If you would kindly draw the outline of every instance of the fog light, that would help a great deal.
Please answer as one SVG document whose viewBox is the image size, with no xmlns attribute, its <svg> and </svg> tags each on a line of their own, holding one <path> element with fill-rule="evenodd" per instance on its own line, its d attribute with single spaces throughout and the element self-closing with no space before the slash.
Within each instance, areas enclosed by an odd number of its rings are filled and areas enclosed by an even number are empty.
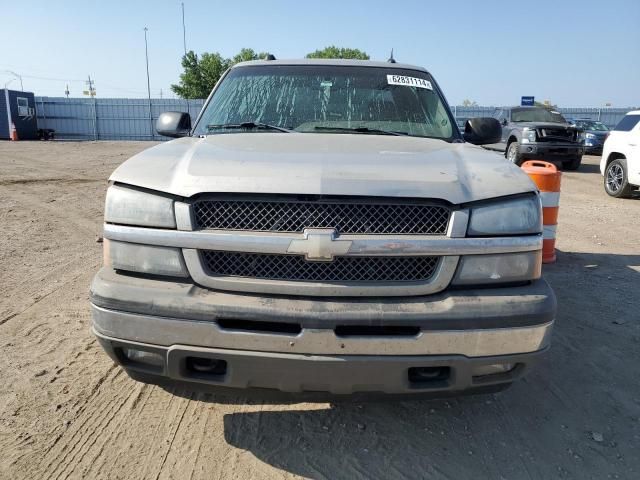
<svg viewBox="0 0 640 480">
<path fill-rule="evenodd" d="M 472 368 L 472 374 L 474 377 L 491 375 L 503 373 L 506 373 L 514 369 L 515 364 L 511 363 L 505 363 L 503 364 L 498 364 L 484 365 L 476 366 Z"/>
<path fill-rule="evenodd" d="M 146 351 L 130 348 L 123 348 L 122 352 L 125 358 L 129 361 L 133 363 L 137 363 L 151 366 L 156 367 L 162 367 L 164 363 L 164 359 L 163 356 L 157 353 Z"/>
</svg>

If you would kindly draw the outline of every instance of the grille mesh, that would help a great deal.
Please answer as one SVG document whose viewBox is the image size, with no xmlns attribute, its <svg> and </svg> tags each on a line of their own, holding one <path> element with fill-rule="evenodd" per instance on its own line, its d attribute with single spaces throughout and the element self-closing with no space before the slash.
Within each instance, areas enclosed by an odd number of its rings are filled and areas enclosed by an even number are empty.
<svg viewBox="0 0 640 480">
<path fill-rule="evenodd" d="M 563 128 L 539 128 L 539 136 L 541 140 L 563 139 L 569 141 L 576 141 L 577 133 L 575 130 Z"/>
<path fill-rule="evenodd" d="M 342 281 L 355 282 L 386 282 L 425 281 L 430 279 L 434 273 L 440 257 L 429 256 L 409 257 L 337 257 L 331 262 L 312 262 L 305 260 L 303 256 L 293 255 L 245 253 L 204 250 L 199 253 L 210 275 L 236 276 L 263 279 L 320 282 Z"/>
<path fill-rule="evenodd" d="M 450 209 L 441 205 L 364 203 L 320 201 L 254 200 L 200 200 L 193 205 L 197 229 L 215 229 L 284 232 L 301 232 L 306 228 L 333 228 L 344 234 L 407 234 L 440 235 L 446 234 L 450 216 Z"/>
</svg>

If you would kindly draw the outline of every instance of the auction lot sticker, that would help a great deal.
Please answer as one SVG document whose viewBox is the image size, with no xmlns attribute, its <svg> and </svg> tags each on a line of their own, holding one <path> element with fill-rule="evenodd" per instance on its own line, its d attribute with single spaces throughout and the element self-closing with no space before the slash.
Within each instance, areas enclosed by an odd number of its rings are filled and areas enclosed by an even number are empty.
<svg viewBox="0 0 640 480">
<path fill-rule="evenodd" d="M 397 75 L 387 75 L 387 80 L 389 85 L 393 85 L 412 86 L 419 88 L 425 88 L 431 90 L 433 90 L 432 84 L 428 81 L 420 78 L 412 77 Z"/>
</svg>

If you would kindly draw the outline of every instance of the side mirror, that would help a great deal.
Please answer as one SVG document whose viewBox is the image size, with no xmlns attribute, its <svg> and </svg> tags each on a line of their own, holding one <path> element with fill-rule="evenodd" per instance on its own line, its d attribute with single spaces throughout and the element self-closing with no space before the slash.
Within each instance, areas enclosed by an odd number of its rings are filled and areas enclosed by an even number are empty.
<svg viewBox="0 0 640 480">
<path fill-rule="evenodd" d="M 156 124 L 156 130 L 158 134 L 165 136 L 178 138 L 190 135 L 191 127 L 191 118 L 189 114 L 184 112 L 164 112 L 158 117 Z"/>
<path fill-rule="evenodd" d="M 502 125 L 503 126 L 507 126 L 508 122 L 509 121 L 505 118 L 504 120 L 503 118 Z"/>
<path fill-rule="evenodd" d="M 499 143 L 501 140 L 502 132 L 502 128 L 499 121 L 496 119 L 488 117 L 481 117 L 479 118 L 473 118 L 466 121 L 463 137 L 464 137 L 465 141 L 477 145 L 481 145 Z"/>
</svg>

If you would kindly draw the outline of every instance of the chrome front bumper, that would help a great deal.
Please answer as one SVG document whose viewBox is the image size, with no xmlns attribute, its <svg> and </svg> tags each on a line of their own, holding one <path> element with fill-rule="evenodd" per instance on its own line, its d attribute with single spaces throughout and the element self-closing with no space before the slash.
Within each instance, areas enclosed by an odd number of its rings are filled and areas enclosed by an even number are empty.
<svg viewBox="0 0 640 480">
<path fill-rule="evenodd" d="M 299 334 L 270 333 L 222 328 L 214 321 L 188 320 L 137 314 L 105 309 L 92 304 L 93 326 L 96 333 L 107 337 L 141 342 L 158 346 L 187 345 L 208 348 L 317 355 L 462 355 L 466 357 L 478 357 L 527 353 L 538 351 L 548 347 L 553 321 L 537 325 L 506 328 L 473 328 L 461 330 L 433 330 L 421 329 L 416 335 L 400 336 L 389 335 L 341 336 L 333 328 L 302 328 Z"/>
<path fill-rule="evenodd" d="M 144 278 L 119 274 L 104 267 L 94 278 L 91 290 L 93 330 L 107 352 L 128 370 L 172 380 L 183 380 L 227 387 L 257 387 L 291 391 L 319 390 L 334 393 L 370 392 L 407 393 L 472 389 L 480 385 L 507 383 L 524 374 L 535 358 L 548 347 L 556 309 L 554 294 L 543 279 L 521 287 L 468 290 L 448 290 L 434 295 L 413 297 L 347 298 L 288 297 L 222 292 L 202 288 L 193 283 Z M 185 362 L 189 357 L 212 358 L 226 362 L 228 369 L 224 375 L 209 377 L 186 371 Z M 410 368 L 446 368 L 448 373 L 447 381 L 415 385 L 406 376 Z M 298 326 L 298 333 L 279 333 L 229 327 L 222 320 L 248 321 L 251 326 L 265 322 Z M 128 348 L 154 352 L 162 359 L 162 366 L 154 369 L 128 362 L 121 352 Z M 410 327 L 417 333 L 408 335 L 362 334 L 342 334 L 344 326 L 387 327 Z M 476 367 L 509 362 L 516 365 L 513 371 L 488 378 L 475 378 Z"/>
</svg>

